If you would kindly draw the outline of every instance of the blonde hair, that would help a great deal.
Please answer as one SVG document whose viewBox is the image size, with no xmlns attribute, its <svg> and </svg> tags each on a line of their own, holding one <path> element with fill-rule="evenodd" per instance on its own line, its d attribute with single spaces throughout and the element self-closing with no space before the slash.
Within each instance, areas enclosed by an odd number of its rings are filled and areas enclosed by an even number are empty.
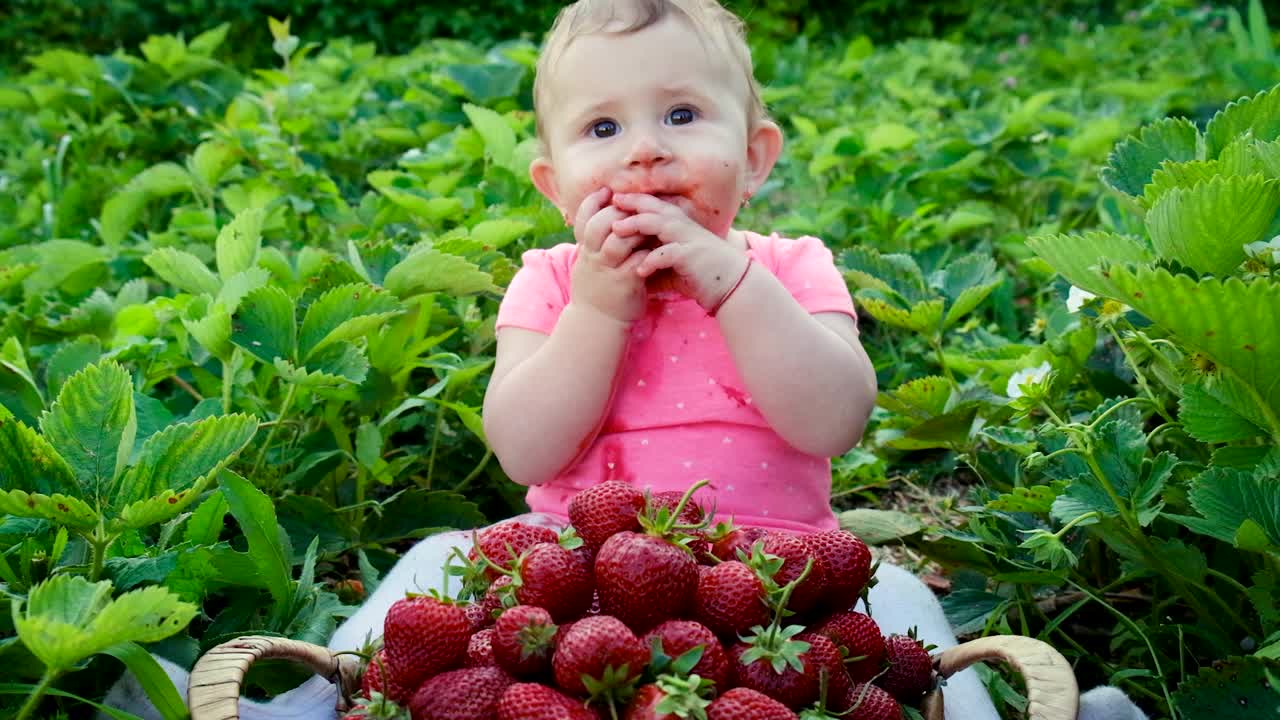
<svg viewBox="0 0 1280 720">
<path fill-rule="evenodd" d="M 548 34 L 542 51 L 537 61 L 533 92 L 538 138 L 545 138 L 540 107 L 546 106 L 547 78 L 555 61 L 577 37 L 603 32 L 614 34 L 634 33 L 651 26 L 670 16 L 675 16 L 688 22 L 700 38 L 727 52 L 732 62 L 742 73 L 749 95 L 746 109 L 748 127 L 753 128 L 768 118 L 754 74 L 751 54 L 746 41 L 744 24 L 738 17 L 714 0 L 580 0 L 560 10 Z"/>
</svg>

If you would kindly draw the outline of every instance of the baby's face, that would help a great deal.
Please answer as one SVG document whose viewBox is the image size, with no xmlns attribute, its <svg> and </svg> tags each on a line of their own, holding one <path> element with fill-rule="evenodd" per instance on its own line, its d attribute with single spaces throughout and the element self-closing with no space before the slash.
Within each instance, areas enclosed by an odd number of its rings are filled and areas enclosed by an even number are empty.
<svg viewBox="0 0 1280 720">
<path fill-rule="evenodd" d="M 530 171 L 538 187 L 572 220 L 583 198 L 603 186 L 618 192 L 648 193 L 673 203 L 706 228 L 723 237 L 728 232 L 745 193 L 758 176 L 749 149 L 746 78 L 710 40 L 704 42 L 683 19 L 669 17 L 638 32 L 625 34 L 592 34 L 576 38 L 555 62 L 547 87 L 542 119 L 549 156 L 535 161 Z"/>
</svg>

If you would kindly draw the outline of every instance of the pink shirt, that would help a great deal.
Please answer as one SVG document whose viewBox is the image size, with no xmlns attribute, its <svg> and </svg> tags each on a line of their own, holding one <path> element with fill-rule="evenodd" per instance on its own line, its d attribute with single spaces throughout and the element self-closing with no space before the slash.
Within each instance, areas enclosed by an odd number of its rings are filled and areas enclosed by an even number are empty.
<svg viewBox="0 0 1280 720">
<path fill-rule="evenodd" d="M 686 489 L 699 479 L 710 481 L 696 496 L 708 510 L 714 501 L 717 516 L 733 516 L 736 523 L 802 532 L 838 527 L 830 505 L 830 459 L 809 455 L 790 446 L 772 429 L 752 403 L 716 321 L 693 300 L 672 292 L 651 293 L 646 315 L 634 324 L 615 396 L 600 434 L 577 462 L 548 483 L 528 488 L 527 501 L 532 511 L 565 518 L 569 499 L 578 491 L 606 480 L 623 480 L 655 492 Z M 750 257 L 777 277 L 807 311 L 854 313 L 851 296 L 829 250 L 816 238 L 789 239 L 746 232 Z M 568 243 L 523 253 L 523 265 L 510 284 L 498 314 L 497 327 L 519 327 L 550 334 L 570 297 L 570 273 L 578 246 Z"/>
</svg>

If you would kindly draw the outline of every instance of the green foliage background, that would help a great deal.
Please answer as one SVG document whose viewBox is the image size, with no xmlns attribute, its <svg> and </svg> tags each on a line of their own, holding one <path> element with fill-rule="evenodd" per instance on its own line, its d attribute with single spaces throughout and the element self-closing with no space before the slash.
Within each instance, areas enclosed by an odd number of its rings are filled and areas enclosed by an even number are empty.
<svg viewBox="0 0 1280 720">
<path fill-rule="evenodd" d="M 412 541 L 443 528 L 476 526 L 522 511 L 522 497 L 491 457 L 479 418 L 498 302 L 524 251 L 570 239 L 558 214 L 533 190 L 524 172 L 536 149 L 529 96 L 538 38 L 555 4 L 514 3 L 501 14 L 389 3 L 16 3 L 0 13 L 0 187 L 0 578 L 15 612 L 0 614 L 0 661 L 21 675 L 0 692 L 28 696 L 35 683 L 97 701 L 123 665 L 154 678 L 142 647 L 190 665 L 202 651 L 234 636 L 257 631 L 321 642 L 344 617 Z M 1274 339 L 1280 161 L 1280 71 L 1265 6 L 1063 1 L 1040 7 L 978 3 L 743 4 L 766 101 L 788 137 L 784 157 L 739 224 L 824 238 L 854 291 L 882 394 L 864 445 L 834 460 L 835 503 L 843 523 L 917 568 L 943 571 L 951 584 L 943 605 L 964 634 L 1015 632 L 1044 638 L 1072 657 L 1083 686 L 1116 682 L 1159 714 L 1205 718 L 1240 700 L 1201 689 L 1277 675 L 1280 575 L 1280 425 L 1266 370 L 1280 360 Z M 139 621 L 137 636 L 113 636 L 87 619 L 108 609 L 113 617 L 184 618 L 181 629 Z M 1014 680 L 986 670 L 992 694 L 1011 716 L 1026 705 Z M 298 679 L 279 667 L 255 675 L 253 692 L 275 692 Z M 1071 283 L 1101 296 L 1077 309 L 1066 307 Z M 73 715 L 85 706 L 61 696 L 40 709 Z"/>
</svg>

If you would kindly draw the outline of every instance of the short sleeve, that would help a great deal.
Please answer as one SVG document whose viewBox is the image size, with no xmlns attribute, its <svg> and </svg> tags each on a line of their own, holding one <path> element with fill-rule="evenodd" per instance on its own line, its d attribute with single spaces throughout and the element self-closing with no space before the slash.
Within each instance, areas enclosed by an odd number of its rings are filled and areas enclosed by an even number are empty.
<svg viewBox="0 0 1280 720">
<path fill-rule="evenodd" d="M 812 314 L 822 312 L 841 312 L 856 317 L 852 298 L 844 278 L 834 263 L 833 253 L 818 238 L 807 236 L 791 240 L 777 238 L 772 257 L 775 275 L 805 309 Z"/>
<path fill-rule="evenodd" d="M 559 316 L 569 301 L 569 266 L 563 246 L 550 249 L 531 249 L 522 254 L 522 268 L 513 277 L 499 306 L 496 327 L 519 327 L 548 334 L 552 332 Z"/>
</svg>

